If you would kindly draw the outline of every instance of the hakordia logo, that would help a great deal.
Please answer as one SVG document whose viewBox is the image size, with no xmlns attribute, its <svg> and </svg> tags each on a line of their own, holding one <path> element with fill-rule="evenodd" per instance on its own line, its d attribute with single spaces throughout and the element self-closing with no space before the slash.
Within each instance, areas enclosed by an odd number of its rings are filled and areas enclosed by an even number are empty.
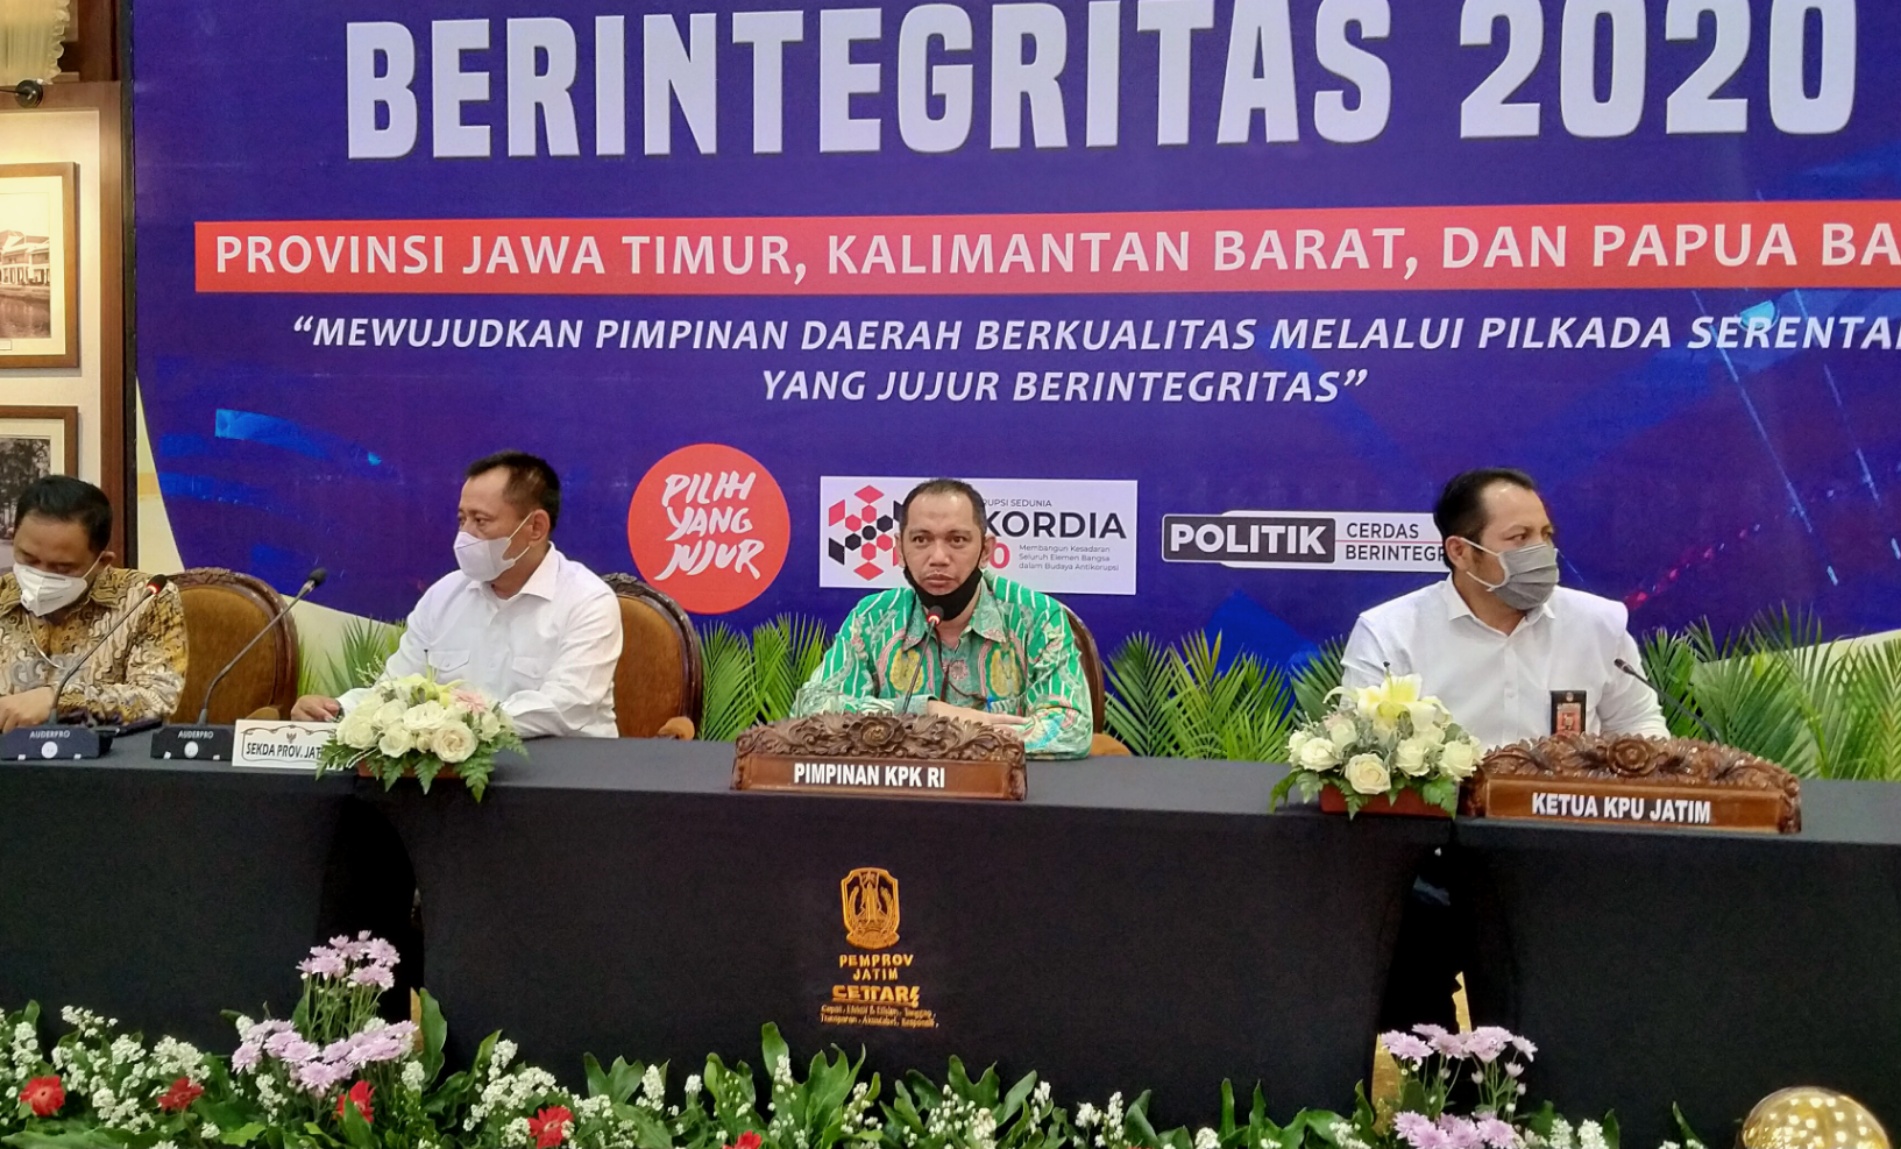
<svg viewBox="0 0 1901 1149">
<path fill-rule="evenodd" d="M 1137 483 L 1117 480 L 979 478 L 971 480 L 984 498 L 995 543 L 985 559 L 1000 574 L 1047 593 L 1135 594 Z M 898 476 L 823 476 L 820 480 L 821 547 L 820 586 L 864 588 L 903 586 L 897 519 L 899 503 L 922 479 Z"/>
<path fill-rule="evenodd" d="M 1217 515 L 1173 514 L 1163 516 L 1163 558 L 1170 562 L 1213 563 L 1239 568 L 1393 571 L 1442 571 L 1441 540 L 1429 514 L 1358 512 L 1232 511 Z"/>
</svg>

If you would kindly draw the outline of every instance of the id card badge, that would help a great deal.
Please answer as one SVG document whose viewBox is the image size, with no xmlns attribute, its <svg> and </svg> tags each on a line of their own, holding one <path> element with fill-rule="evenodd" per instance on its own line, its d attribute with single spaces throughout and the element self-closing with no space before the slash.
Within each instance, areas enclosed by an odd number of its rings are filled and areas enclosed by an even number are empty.
<svg viewBox="0 0 1901 1149">
<path fill-rule="evenodd" d="M 1554 734 L 1582 734 L 1586 731 L 1587 709 L 1587 691 L 1552 691 L 1550 695 L 1551 703 L 1550 732 Z"/>
</svg>

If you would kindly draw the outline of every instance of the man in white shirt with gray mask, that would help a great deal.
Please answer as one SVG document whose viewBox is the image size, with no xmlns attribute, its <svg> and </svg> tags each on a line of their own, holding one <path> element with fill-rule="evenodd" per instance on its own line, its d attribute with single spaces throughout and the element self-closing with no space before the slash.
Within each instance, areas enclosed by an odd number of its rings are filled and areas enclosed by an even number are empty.
<svg viewBox="0 0 1901 1149">
<path fill-rule="evenodd" d="M 494 697 L 524 737 L 556 736 L 616 737 L 613 677 L 623 641 L 618 602 L 612 590 L 585 566 L 559 552 L 550 539 L 560 513 L 560 480 L 546 461 L 520 451 L 506 451 L 480 459 L 468 468 L 459 506 L 455 555 L 458 569 L 431 585 L 409 617 L 407 631 L 382 672 L 385 679 L 433 671 L 439 681 L 461 681 Z M 308 722 L 335 718 L 352 705 L 361 691 L 335 699 L 312 695 L 298 699 L 291 716 Z"/>
<path fill-rule="evenodd" d="M 1490 468 L 1465 472 L 1448 481 L 1434 510 L 1450 578 L 1375 607 L 1361 614 L 1345 650 L 1343 684 L 1351 689 L 1378 684 L 1385 675 L 1419 674 L 1423 693 L 1440 698 L 1456 721 L 1489 747 L 1565 732 L 1669 736 L 1654 690 L 1616 666 L 1620 659 L 1634 669 L 1640 665 L 1638 648 L 1627 631 L 1628 613 L 1623 604 L 1561 586 L 1552 524 L 1532 479 L 1520 470 Z"/>
</svg>

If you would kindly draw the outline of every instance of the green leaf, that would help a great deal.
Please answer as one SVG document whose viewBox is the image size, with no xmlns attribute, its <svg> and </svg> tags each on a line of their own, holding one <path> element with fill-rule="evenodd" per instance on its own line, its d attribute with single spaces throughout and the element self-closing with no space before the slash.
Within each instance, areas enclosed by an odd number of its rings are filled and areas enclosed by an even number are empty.
<svg viewBox="0 0 1901 1149">
<path fill-rule="evenodd" d="M 422 1061 L 426 1082 L 433 1082 L 437 1077 L 444 1063 L 444 1051 L 447 1034 L 447 1024 L 439 1002 L 426 990 L 419 990 L 421 1026 L 423 1041 Z"/>
<path fill-rule="evenodd" d="M 16 1149 L 120 1149 L 122 1142 L 101 1128 L 88 1130 L 50 1134 L 29 1130 L 10 1135 L 0 1140 Z"/>
<path fill-rule="evenodd" d="M 370 1123 L 365 1120 L 355 1104 L 346 1101 L 340 1108 L 339 1124 L 344 1136 L 344 1140 L 355 1149 L 376 1149 L 376 1140 L 372 1132 Z"/>
<path fill-rule="evenodd" d="M 583 1055 L 583 1062 L 589 1097 L 599 1097 L 608 1095 L 609 1084 L 607 1076 L 594 1055 L 590 1052 Z"/>
<path fill-rule="evenodd" d="M 266 1131 L 267 1126 L 260 1122 L 250 1122 L 236 1128 L 222 1129 L 218 1140 L 227 1145 L 240 1146 L 246 1145 Z"/>
</svg>

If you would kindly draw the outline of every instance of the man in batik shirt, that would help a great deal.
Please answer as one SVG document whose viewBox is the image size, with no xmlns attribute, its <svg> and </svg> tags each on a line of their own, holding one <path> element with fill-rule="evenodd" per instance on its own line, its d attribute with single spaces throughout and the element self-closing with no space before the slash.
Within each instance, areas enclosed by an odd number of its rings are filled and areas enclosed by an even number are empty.
<svg viewBox="0 0 1901 1149">
<path fill-rule="evenodd" d="M 12 570 L 0 578 L 0 724 L 0 732 L 46 723 L 56 716 L 84 716 L 119 724 L 168 717 L 178 705 L 188 663 L 182 600 L 176 586 L 167 586 L 148 602 L 142 592 L 150 576 L 115 566 L 110 546 L 112 507 L 100 489 L 76 479 L 51 475 L 24 489 L 16 507 Z M 57 681 L 134 609 L 140 611 L 80 668 L 57 699 L 53 696 Z"/>
<path fill-rule="evenodd" d="M 1093 728 L 1092 700 L 1063 607 L 1051 598 L 983 569 L 993 544 L 980 494 L 967 483 L 943 478 L 919 485 L 898 509 L 899 545 L 908 586 L 873 594 L 852 610 L 819 668 L 799 692 L 793 709 L 796 716 L 840 712 L 951 715 L 988 724 L 1023 740 L 1029 756 L 1073 759 L 1088 754 Z"/>
</svg>

